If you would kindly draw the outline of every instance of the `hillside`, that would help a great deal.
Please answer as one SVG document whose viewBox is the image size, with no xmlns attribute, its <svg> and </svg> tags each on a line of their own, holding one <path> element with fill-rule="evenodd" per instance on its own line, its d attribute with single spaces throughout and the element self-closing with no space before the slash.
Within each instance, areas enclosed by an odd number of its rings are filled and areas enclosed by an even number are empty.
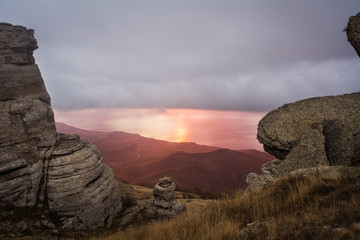
<svg viewBox="0 0 360 240">
<path fill-rule="evenodd" d="M 133 182 L 142 183 L 149 186 L 154 182 L 165 174 L 171 176 L 177 184 L 179 189 L 191 191 L 224 192 L 242 187 L 246 187 L 246 175 L 250 172 L 255 172 L 259 173 L 262 164 L 269 160 L 269 156 L 265 153 L 258 152 L 236 151 L 225 149 L 219 149 L 214 151 L 206 153 L 195 153 L 177 152 L 170 155 L 157 161 L 151 162 L 144 164 L 135 164 L 127 168 L 124 174 L 125 178 Z"/>
<path fill-rule="evenodd" d="M 235 189 L 246 186 L 245 177 L 250 172 L 260 173 L 261 164 L 273 159 L 272 155 L 252 149 L 236 151 L 191 143 L 178 143 L 170 142 L 143 137 L 137 134 L 133 134 L 122 132 L 112 132 L 90 131 L 72 127 L 63 123 L 56 123 L 57 131 L 70 134 L 76 133 L 82 138 L 87 140 L 95 145 L 100 150 L 105 162 L 113 169 L 117 178 L 128 181 L 133 184 L 143 184 L 147 186 L 153 186 L 160 177 L 168 176 L 172 177 L 176 183 L 179 189 L 195 192 L 211 192 L 216 193 Z"/>
<path fill-rule="evenodd" d="M 323 178 L 315 174 L 305 177 L 300 175 L 284 177 L 263 190 L 249 193 L 240 191 L 216 201 L 208 201 L 205 208 L 199 206 L 199 211 L 192 211 L 169 221 L 162 221 L 152 224 L 132 228 L 107 236 L 93 237 L 92 240 L 118 240 L 145 239 L 149 240 L 174 239 L 180 240 L 195 239 L 201 240 L 210 239 L 233 239 L 250 240 L 275 239 L 279 240 L 292 239 L 305 239 L 320 240 L 324 239 L 335 240 L 339 239 L 358 240 L 360 235 L 360 168 L 349 168 L 337 178 Z"/>
</svg>

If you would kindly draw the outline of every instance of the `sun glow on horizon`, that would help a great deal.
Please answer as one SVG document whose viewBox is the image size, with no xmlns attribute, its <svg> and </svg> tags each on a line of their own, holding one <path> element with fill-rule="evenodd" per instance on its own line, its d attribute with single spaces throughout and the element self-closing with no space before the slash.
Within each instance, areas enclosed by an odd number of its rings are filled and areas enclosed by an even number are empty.
<svg viewBox="0 0 360 240">
<path fill-rule="evenodd" d="M 181 127 L 180 127 L 176 129 L 176 137 L 175 142 L 181 143 L 179 142 L 184 142 L 188 141 L 187 138 L 187 130 L 185 128 Z"/>
<path fill-rule="evenodd" d="M 130 133 L 137 133 L 143 136 L 167 141 L 178 142 L 195 142 L 199 144 L 221 147 L 235 150 L 252 148 L 262 150 L 262 146 L 256 141 L 257 125 L 258 122 L 266 113 L 258 113 L 227 111 L 220 111 L 189 109 L 89 109 L 74 111 L 62 111 L 54 109 L 56 121 L 65 123 L 80 128 L 88 130 L 107 131 L 122 131 Z"/>
</svg>

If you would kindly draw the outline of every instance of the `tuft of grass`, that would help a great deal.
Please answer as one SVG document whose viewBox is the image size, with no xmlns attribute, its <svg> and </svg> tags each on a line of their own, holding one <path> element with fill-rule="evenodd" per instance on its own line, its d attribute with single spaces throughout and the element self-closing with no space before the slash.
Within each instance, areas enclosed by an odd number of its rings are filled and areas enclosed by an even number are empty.
<svg viewBox="0 0 360 240">
<path fill-rule="evenodd" d="M 311 177 L 293 176 L 282 179 L 263 190 L 250 193 L 246 193 L 242 190 L 227 195 L 217 200 L 209 200 L 197 209 L 193 208 L 187 213 L 168 221 L 163 221 L 132 228 L 107 236 L 100 236 L 91 238 L 95 240 L 152 239 L 156 240 L 167 239 L 175 240 L 190 239 L 276 239 L 280 240 L 291 239 L 311 239 L 315 240 L 326 239 L 360 239 L 360 174 L 348 174 L 337 180 L 326 180 L 317 176 Z"/>
</svg>

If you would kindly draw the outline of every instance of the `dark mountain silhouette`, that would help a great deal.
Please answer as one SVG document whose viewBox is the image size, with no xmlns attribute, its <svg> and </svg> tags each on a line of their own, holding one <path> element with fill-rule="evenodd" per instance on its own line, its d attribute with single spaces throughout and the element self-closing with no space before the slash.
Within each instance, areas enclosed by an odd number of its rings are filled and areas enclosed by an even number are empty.
<svg viewBox="0 0 360 240">
<path fill-rule="evenodd" d="M 261 164 L 273 159 L 272 155 L 252 149 L 235 151 L 231 150 L 185 142 L 186 143 L 178 143 L 170 142 L 143 137 L 138 134 L 133 134 L 116 131 L 112 132 L 90 131 L 72 127 L 62 123 L 56 123 L 57 131 L 70 134 L 76 133 L 82 138 L 87 140 L 95 145 L 101 152 L 105 162 L 113 169 L 117 178 L 125 180 L 133 184 L 143 184 L 147 186 L 152 186 L 161 178 L 165 176 L 172 177 L 179 189 L 198 192 L 210 192 L 214 193 L 223 192 L 246 186 L 246 175 L 250 172 L 260 173 Z"/>
</svg>

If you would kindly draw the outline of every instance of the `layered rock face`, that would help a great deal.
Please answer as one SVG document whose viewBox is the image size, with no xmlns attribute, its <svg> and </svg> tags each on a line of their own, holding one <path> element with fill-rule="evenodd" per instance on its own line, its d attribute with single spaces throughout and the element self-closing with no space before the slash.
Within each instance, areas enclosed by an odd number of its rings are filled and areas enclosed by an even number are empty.
<svg viewBox="0 0 360 240">
<path fill-rule="evenodd" d="M 165 178 L 160 179 L 158 183 L 155 186 L 153 190 L 154 198 L 154 203 L 156 207 L 157 205 L 158 215 L 160 217 L 168 217 L 175 216 L 185 211 L 186 211 L 186 206 L 184 203 L 180 202 L 175 199 L 175 192 L 176 186 L 172 179 L 168 177 L 163 177 Z"/>
<path fill-rule="evenodd" d="M 9 24 L 0 24 L 0 132 L 0 206 L 9 203 L 19 206 L 34 206 L 39 198 L 39 185 L 44 176 L 43 169 L 44 164 L 51 156 L 56 140 L 56 130 L 52 110 L 50 106 L 50 98 L 46 90 L 37 65 L 33 64 L 32 51 L 37 48 L 37 43 L 33 36 L 33 31 L 19 26 L 13 26 Z"/>
<path fill-rule="evenodd" d="M 146 222 L 150 222 L 161 219 L 168 219 L 176 216 L 186 211 L 186 207 L 185 203 L 175 200 L 175 194 L 176 184 L 168 177 L 164 177 L 156 184 L 153 190 L 154 199 L 150 200 L 137 201 L 136 205 L 132 206 L 124 211 L 120 225 L 123 227 L 125 227 Z"/>
<path fill-rule="evenodd" d="M 314 98 L 308 99 L 285 105 L 269 113 L 259 122 L 257 135 L 259 142 L 263 144 L 266 151 L 283 161 L 277 163 L 276 167 L 272 167 L 273 175 L 277 177 L 283 176 L 296 169 L 314 167 L 321 165 L 341 165 L 352 166 L 360 164 L 360 93 L 355 93 L 338 96 L 334 96 Z"/>
<path fill-rule="evenodd" d="M 48 165 L 46 193 L 48 206 L 51 212 L 55 212 L 59 217 L 65 228 L 80 230 L 85 228 L 90 229 L 111 225 L 113 219 L 122 208 L 118 183 L 114 176 L 113 172 L 109 167 L 104 164 L 103 159 L 101 155 L 94 145 L 82 140 L 76 135 L 59 134 L 59 139 L 55 147 Z"/>
<path fill-rule="evenodd" d="M 348 40 L 352 46 L 353 46 L 357 53 L 360 58 L 360 13 L 359 13 L 355 16 L 353 16 L 349 18 L 349 20 L 348 24 L 346 28 L 346 32 Z"/>
<path fill-rule="evenodd" d="M 39 70 L 31 53 L 37 48 L 37 43 L 33 35 L 34 31 L 26 28 L 5 23 L 0 23 L 0 165 L 0 206 L 11 205 L 20 207 L 29 206 L 48 207 L 50 214 L 60 220 L 62 227 L 72 229 L 91 229 L 110 225 L 113 219 L 121 209 L 121 199 L 117 181 L 114 176 L 112 171 L 105 165 L 99 151 L 92 145 L 79 139 L 78 136 L 57 134 L 52 110 L 50 104 L 50 98 L 46 90 Z"/>
</svg>

